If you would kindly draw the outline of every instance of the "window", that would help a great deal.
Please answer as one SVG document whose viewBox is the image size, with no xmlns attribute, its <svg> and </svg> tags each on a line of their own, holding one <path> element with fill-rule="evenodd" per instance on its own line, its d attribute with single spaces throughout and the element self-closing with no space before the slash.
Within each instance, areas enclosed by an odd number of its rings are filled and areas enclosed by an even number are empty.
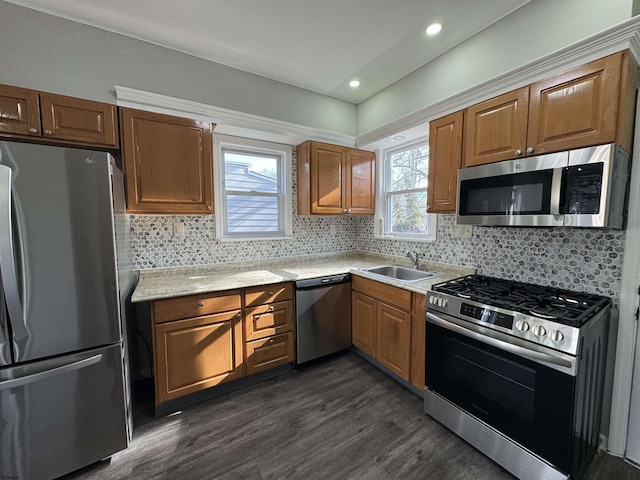
<svg viewBox="0 0 640 480">
<path fill-rule="evenodd" d="M 376 235 L 385 238 L 403 238 L 417 240 L 435 240 L 436 215 L 426 213 L 429 149 L 427 141 L 422 141 L 384 152 L 382 169 L 378 219 L 376 227 Z"/>
<path fill-rule="evenodd" d="M 216 135 L 215 142 L 214 172 L 216 208 L 216 237 L 222 240 L 247 240 L 288 238 L 291 234 L 292 213 L 291 198 L 290 166 L 292 159 L 292 148 L 288 146 L 230 136 Z"/>
</svg>

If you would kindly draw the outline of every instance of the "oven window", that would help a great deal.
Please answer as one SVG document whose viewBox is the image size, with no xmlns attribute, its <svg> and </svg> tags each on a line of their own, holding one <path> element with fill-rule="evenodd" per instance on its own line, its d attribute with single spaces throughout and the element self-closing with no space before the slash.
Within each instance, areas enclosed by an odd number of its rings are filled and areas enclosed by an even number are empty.
<svg viewBox="0 0 640 480">
<path fill-rule="evenodd" d="M 536 372 L 532 369 L 468 344 L 450 336 L 447 340 L 447 351 L 444 364 L 447 376 L 469 384 L 470 388 L 490 401 L 500 404 L 513 415 L 517 415 L 527 421 L 533 421 L 534 417 Z M 486 414 L 482 407 L 472 403 L 472 406 L 482 414 Z"/>
<path fill-rule="evenodd" d="M 546 170 L 467 180 L 461 182 L 459 215 L 515 215 L 550 214 L 550 197 L 553 169 Z"/>
</svg>

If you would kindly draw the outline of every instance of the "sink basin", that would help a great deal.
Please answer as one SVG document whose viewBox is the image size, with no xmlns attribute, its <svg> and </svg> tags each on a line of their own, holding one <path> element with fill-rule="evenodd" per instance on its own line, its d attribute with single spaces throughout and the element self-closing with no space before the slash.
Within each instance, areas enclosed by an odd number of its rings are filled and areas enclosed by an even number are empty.
<svg viewBox="0 0 640 480">
<path fill-rule="evenodd" d="M 376 267 L 364 268 L 363 270 L 373 274 L 379 275 L 407 282 L 414 282 L 427 279 L 439 275 L 438 273 L 424 271 L 400 266 L 388 265 Z"/>
</svg>

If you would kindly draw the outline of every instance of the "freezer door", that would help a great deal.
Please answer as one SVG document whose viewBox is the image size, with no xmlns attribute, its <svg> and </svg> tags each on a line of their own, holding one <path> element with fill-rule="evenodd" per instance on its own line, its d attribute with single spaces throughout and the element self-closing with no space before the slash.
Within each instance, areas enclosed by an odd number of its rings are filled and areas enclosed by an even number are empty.
<svg viewBox="0 0 640 480">
<path fill-rule="evenodd" d="M 12 332 L 15 362 L 22 362 L 119 342 L 121 335 L 119 316 L 109 155 L 105 153 L 48 146 L 0 142 L 0 165 L 11 168 L 10 205 L 0 196 L 0 219 L 10 215 L 10 235 L 6 241 L 0 241 L 0 258 L 7 260 L 7 252 L 12 246 L 13 265 L 1 264 L 3 285 Z"/>
<path fill-rule="evenodd" d="M 127 447 L 127 438 L 124 405 L 121 344 L 12 368 L 0 369 L 0 478 L 32 479 L 52 479 L 106 458 Z"/>
</svg>

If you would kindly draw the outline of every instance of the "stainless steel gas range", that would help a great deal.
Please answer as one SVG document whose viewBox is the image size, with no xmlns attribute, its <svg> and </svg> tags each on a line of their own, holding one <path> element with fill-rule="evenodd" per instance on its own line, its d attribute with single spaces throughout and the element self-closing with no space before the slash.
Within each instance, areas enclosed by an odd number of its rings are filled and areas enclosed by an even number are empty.
<svg viewBox="0 0 640 480">
<path fill-rule="evenodd" d="M 446 426 L 520 479 L 527 480 L 581 478 L 597 450 L 601 412 L 608 325 L 611 303 L 610 298 L 477 275 L 469 276 L 435 285 L 427 295 L 425 412 Z"/>
</svg>

